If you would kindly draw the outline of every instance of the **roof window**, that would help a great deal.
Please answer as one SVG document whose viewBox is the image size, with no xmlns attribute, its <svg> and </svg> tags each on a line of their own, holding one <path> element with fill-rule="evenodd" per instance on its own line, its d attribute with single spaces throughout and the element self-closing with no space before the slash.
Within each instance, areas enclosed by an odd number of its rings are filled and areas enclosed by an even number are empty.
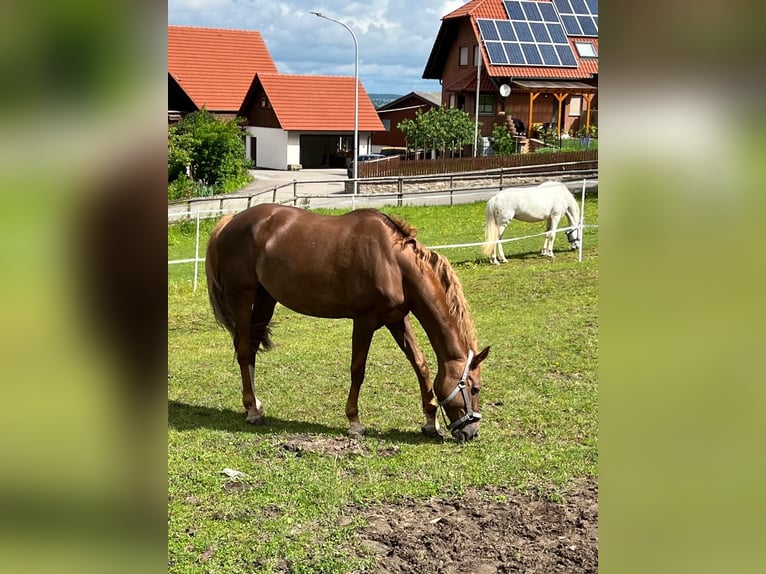
<svg viewBox="0 0 766 574">
<path fill-rule="evenodd" d="M 598 58 L 594 45 L 590 42 L 575 42 L 575 46 L 580 57 L 594 58 Z"/>
</svg>

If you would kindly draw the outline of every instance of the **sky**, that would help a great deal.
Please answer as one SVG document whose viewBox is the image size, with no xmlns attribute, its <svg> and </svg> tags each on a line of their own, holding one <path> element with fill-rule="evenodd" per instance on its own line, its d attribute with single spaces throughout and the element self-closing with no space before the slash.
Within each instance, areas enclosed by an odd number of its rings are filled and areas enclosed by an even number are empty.
<svg viewBox="0 0 766 574">
<path fill-rule="evenodd" d="M 359 77 L 366 92 L 403 95 L 413 91 L 442 91 L 438 80 L 423 80 L 422 76 L 441 23 L 442 17 L 466 3 L 462 0 L 371 0 L 364 2 L 341 0 L 168 0 L 168 24 L 254 30 L 260 32 L 280 73 L 345 76 L 354 76 L 354 43 L 351 34 L 340 25 L 309 13 L 315 11 L 346 24 L 357 37 L 359 56 Z"/>
</svg>

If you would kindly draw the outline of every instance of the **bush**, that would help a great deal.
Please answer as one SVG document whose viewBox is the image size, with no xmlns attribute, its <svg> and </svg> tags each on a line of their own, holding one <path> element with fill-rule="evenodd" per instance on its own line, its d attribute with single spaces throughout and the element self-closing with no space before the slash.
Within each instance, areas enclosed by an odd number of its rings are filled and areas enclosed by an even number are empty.
<svg viewBox="0 0 766 574">
<path fill-rule="evenodd" d="M 202 197 L 224 192 L 230 192 L 240 188 L 251 179 L 247 171 L 252 163 L 244 157 L 244 141 L 241 127 L 242 119 L 220 120 L 204 109 L 190 114 L 177 124 L 170 126 L 168 136 L 168 198 Z M 185 174 L 188 167 L 191 174 L 191 179 Z"/>
<path fill-rule="evenodd" d="M 194 193 L 194 182 L 187 177 L 185 173 L 181 173 L 178 177 L 168 184 L 168 200 L 188 199 L 195 196 Z"/>
<path fill-rule="evenodd" d="M 516 145 L 511 133 L 506 124 L 496 124 L 489 139 L 494 153 L 495 155 L 504 156 L 514 154 Z"/>
</svg>

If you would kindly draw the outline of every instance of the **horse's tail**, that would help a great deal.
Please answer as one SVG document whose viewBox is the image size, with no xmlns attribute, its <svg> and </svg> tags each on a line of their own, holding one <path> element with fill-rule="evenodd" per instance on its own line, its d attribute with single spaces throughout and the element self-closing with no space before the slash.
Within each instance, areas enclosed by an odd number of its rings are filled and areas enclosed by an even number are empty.
<svg viewBox="0 0 766 574">
<path fill-rule="evenodd" d="M 210 304 L 217 322 L 224 327 L 234 336 L 235 332 L 235 320 L 234 315 L 225 295 L 224 286 L 221 280 L 217 245 L 220 233 L 232 218 L 233 214 L 227 214 L 222 217 L 211 232 L 207 246 L 205 266 L 207 279 L 208 292 Z"/>
<path fill-rule="evenodd" d="M 496 197 L 492 197 L 487 203 L 485 217 L 485 242 L 482 250 L 485 255 L 491 254 L 499 237 L 497 224 L 495 220 L 494 207 Z"/>
</svg>

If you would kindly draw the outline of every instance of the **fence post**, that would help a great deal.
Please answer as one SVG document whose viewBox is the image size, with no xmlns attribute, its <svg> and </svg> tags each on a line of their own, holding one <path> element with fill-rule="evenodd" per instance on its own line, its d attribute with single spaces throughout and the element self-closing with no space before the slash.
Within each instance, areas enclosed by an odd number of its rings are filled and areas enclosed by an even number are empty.
<svg viewBox="0 0 766 574">
<path fill-rule="evenodd" d="M 501 166 L 500 170 L 499 187 L 501 190 L 503 187 L 503 178 L 504 170 Z"/>
<path fill-rule="evenodd" d="M 585 204 L 584 205 L 585 198 L 586 180 L 584 177 L 583 182 L 581 200 L 581 206 L 580 221 L 578 225 L 579 245 L 578 262 L 582 262 L 582 257 L 584 238 L 584 226 Z"/>
<path fill-rule="evenodd" d="M 293 179 L 293 206 L 297 206 L 297 180 Z"/>
<path fill-rule="evenodd" d="M 249 209 L 251 207 L 252 203 L 253 194 L 252 196 L 252 194 L 248 196 L 247 208 Z"/>
<path fill-rule="evenodd" d="M 398 195 L 397 206 L 401 207 L 403 203 L 403 178 L 399 177 L 397 181 L 397 193 Z"/>
<path fill-rule="evenodd" d="M 273 194 L 272 201 L 274 203 L 276 203 L 277 187 L 276 185 L 273 190 Z"/>
<path fill-rule="evenodd" d="M 199 248 L 200 226 L 200 213 L 197 209 L 196 216 L 196 227 L 195 250 L 195 261 L 194 272 L 193 291 L 196 292 L 198 280 L 199 256 Z"/>
</svg>

